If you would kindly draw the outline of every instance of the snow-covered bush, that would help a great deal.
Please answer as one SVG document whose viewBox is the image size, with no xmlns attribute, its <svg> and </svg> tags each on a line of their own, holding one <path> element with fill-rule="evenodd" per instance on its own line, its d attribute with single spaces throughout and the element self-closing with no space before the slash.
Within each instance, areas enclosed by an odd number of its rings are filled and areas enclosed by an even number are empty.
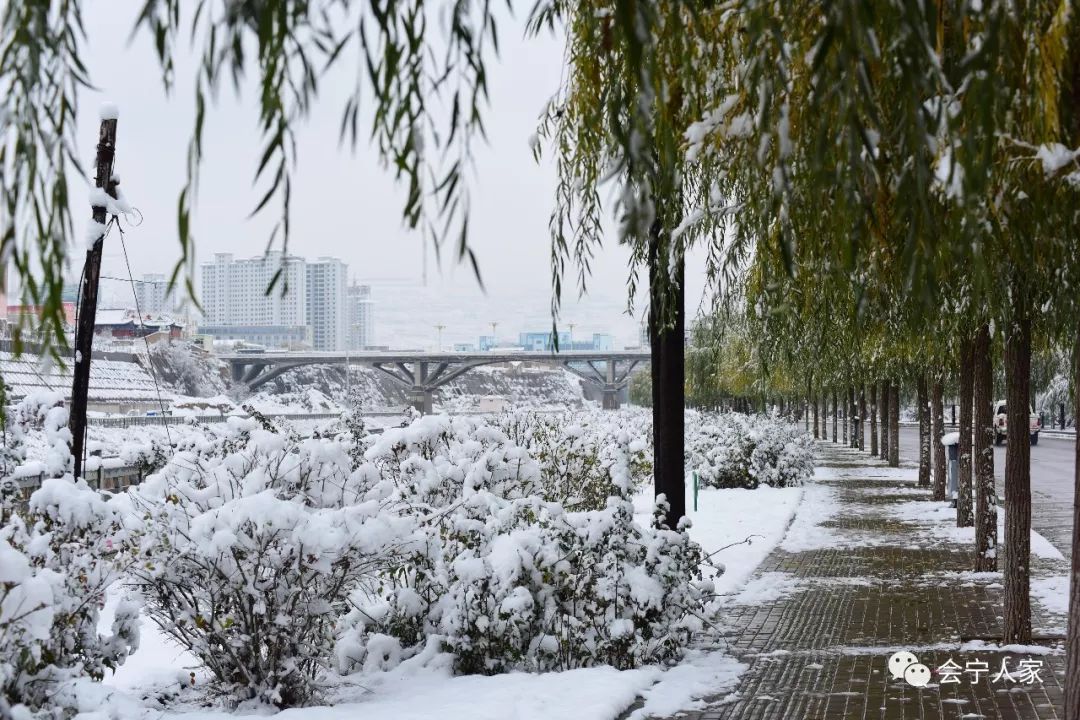
<svg viewBox="0 0 1080 720">
<path fill-rule="evenodd" d="M 1060 407 L 1064 405 L 1066 416 L 1066 424 L 1076 424 L 1072 416 L 1074 404 L 1072 400 L 1070 379 L 1067 374 L 1057 373 L 1050 381 L 1045 390 L 1036 395 L 1035 411 L 1044 417 L 1044 422 L 1049 426 L 1052 422 L 1055 426 L 1060 418 Z"/>
<path fill-rule="evenodd" d="M 405 544 L 415 523 L 394 513 L 367 475 L 353 469 L 346 445 L 328 440 L 302 440 L 275 432 L 256 419 L 232 418 L 226 431 L 183 450 L 161 471 L 130 492 L 130 526 L 139 534 L 139 562 L 131 571 L 132 580 L 145 597 L 149 616 L 167 633 L 199 657 L 231 697 L 291 706 L 310 699 L 331 652 L 336 622 L 345 611 L 347 595 L 393 569 L 390 563 Z"/>
<path fill-rule="evenodd" d="M 98 633 L 99 618 L 107 587 L 116 581 L 129 556 L 126 538 L 115 502 L 107 500 L 81 480 L 75 482 L 67 471 L 72 461 L 67 450 L 66 410 L 56 404 L 57 398 L 42 394 L 27 398 L 12 411 L 14 432 L 7 433 L 8 455 L 17 457 L 24 428 L 40 422 L 50 443 L 48 471 L 62 476 L 45 479 L 24 508 L 16 497 L 6 492 L 0 536 L 0 688 L 0 716 L 7 717 L 21 704 L 28 714 L 44 708 L 56 712 L 72 697 L 71 686 L 86 677 L 101 679 L 105 669 L 118 667 L 138 643 L 137 607 L 124 601 L 118 609 L 111 636 Z"/>
<path fill-rule="evenodd" d="M 615 463 L 619 450 L 617 439 L 624 432 L 630 439 L 627 447 L 631 487 L 637 488 L 649 480 L 652 474 L 651 444 L 648 440 L 652 428 L 648 414 L 637 412 L 613 413 L 595 410 L 558 414 L 519 412 L 502 414 L 491 421 L 513 442 L 524 449 L 539 463 L 544 500 L 560 502 L 568 510 L 603 509 L 608 497 L 619 494 L 612 482 L 611 467 Z"/>
<path fill-rule="evenodd" d="M 237 419 L 186 439 L 167 465 L 128 494 L 128 525 L 140 553 L 128 576 L 145 597 L 149 615 L 163 630 L 199 657 L 234 701 L 253 699 L 283 706 L 304 703 L 316 692 L 325 672 L 386 669 L 426 649 L 452 653 L 457 672 L 541 671 L 604 664 L 625 668 L 675 658 L 708 619 L 711 584 L 701 579 L 702 552 L 682 528 L 662 528 L 663 504 L 652 525 L 635 521 L 631 499 L 636 484 L 648 475 L 647 424 L 639 418 L 574 417 L 576 425 L 557 426 L 566 419 L 417 417 L 406 426 L 368 435 L 360 418 L 348 415 L 330 432 L 305 440 L 266 418 Z"/>
<path fill-rule="evenodd" d="M 688 411 L 686 426 L 686 465 L 688 471 L 696 471 L 703 485 L 722 488 L 755 488 L 763 484 L 778 487 L 799 485 L 809 479 L 813 472 L 813 455 L 810 437 L 784 419 L 774 415 L 747 415 L 739 413 L 703 413 Z"/>
<path fill-rule="evenodd" d="M 547 671 L 602 664 L 625 668 L 674 658 L 702 625 L 710 585 L 700 580 L 701 551 L 682 528 L 642 527 L 633 519 L 630 440 L 625 432 L 616 436 L 604 484 L 615 491 L 600 509 L 569 511 L 531 491 L 540 474 L 537 463 L 494 427 L 426 417 L 403 431 L 390 431 L 367 451 L 369 459 L 396 482 L 408 477 L 403 496 L 413 498 L 413 508 L 425 508 L 422 525 L 428 536 L 425 552 L 417 552 L 402 572 L 384 579 L 377 594 L 358 592 L 354 598 L 356 609 L 345 619 L 337 653 L 341 671 L 381 669 L 423 649 L 425 638 L 437 636 L 456 659 L 459 672 Z"/>
</svg>

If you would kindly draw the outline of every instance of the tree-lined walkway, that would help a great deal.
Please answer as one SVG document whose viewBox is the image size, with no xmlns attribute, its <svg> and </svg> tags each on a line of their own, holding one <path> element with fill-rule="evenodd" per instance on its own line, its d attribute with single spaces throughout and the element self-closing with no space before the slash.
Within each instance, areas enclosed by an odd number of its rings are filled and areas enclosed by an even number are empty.
<svg viewBox="0 0 1080 720">
<path fill-rule="evenodd" d="M 922 523 L 910 513 L 931 497 L 915 487 L 917 468 L 889 470 L 862 453 L 823 443 L 820 447 L 819 480 L 810 489 L 785 541 L 766 559 L 751 582 L 766 592 L 752 593 L 729 612 L 731 651 L 750 665 L 734 695 L 712 699 L 709 708 L 692 716 L 699 720 L 766 718 L 1062 718 L 1064 660 L 1058 643 L 1046 642 L 1053 655 L 1021 648 L 1006 652 L 980 649 L 976 639 L 1002 636 L 1002 593 L 1000 573 L 973 574 L 973 543 L 948 539 L 957 532 L 945 522 Z M 934 672 L 929 685 L 920 689 L 890 676 L 887 659 L 900 649 L 910 650 Z M 1006 656 L 1013 676 L 1023 660 L 1042 661 L 1041 682 L 992 682 Z M 1033 603 L 1035 636 L 1063 635 L 1064 619 Z M 951 659 L 962 669 L 979 669 L 973 662 L 986 662 L 988 671 L 973 683 L 973 673 L 961 673 L 959 683 L 943 683 L 937 669 Z M 1067 571 L 1062 561 L 1034 557 L 1033 576 L 1060 575 Z"/>
</svg>

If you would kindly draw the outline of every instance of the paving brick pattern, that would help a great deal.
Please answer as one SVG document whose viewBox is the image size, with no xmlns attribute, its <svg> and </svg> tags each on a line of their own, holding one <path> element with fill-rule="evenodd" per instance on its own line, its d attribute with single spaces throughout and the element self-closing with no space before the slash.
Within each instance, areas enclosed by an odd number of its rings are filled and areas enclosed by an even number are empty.
<svg viewBox="0 0 1080 720">
<path fill-rule="evenodd" d="M 1002 590 L 998 579 L 960 574 L 974 566 L 971 549 L 958 543 L 912 543 L 919 527 L 885 515 L 888 504 L 929 498 L 911 494 L 912 481 L 858 478 L 856 467 L 868 465 L 867 455 L 821 444 L 819 465 L 847 468 L 853 477 L 822 481 L 836 489 L 841 511 L 826 523 L 840 538 L 839 547 L 798 552 L 774 551 L 757 571 L 758 577 L 791 577 L 805 587 L 764 605 L 733 607 L 727 616 L 730 651 L 750 665 L 734 694 L 709 699 L 707 709 L 682 716 L 692 720 L 877 718 L 1063 718 L 1062 680 L 1065 662 L 1059 653 L 1039 656 L 1026 652 L 958 651 L 961 641 L 1001 637 Z M 985 661 L 990 671 L 975 683 L 966 675 L 958 684 L 941 684 L 936 672 L 929 686 L 917 689 L 903 680 L 893 680 L 887 668 L 888 657 L 898 649 L 911 649 L 933 671 L 950 659 L 963 668 L 968 661 Z M 1007 654 L 1012 671 L 1022 659 L 1042 660 L 1041 683 L 990 682 Z M 1064 619 L 1044 614 L 1034 605 L 1036 635 L 1061 634 Z M 1032 559 L 1035 573 L 1065 573 L 1062 562 Z"/>
</svg>

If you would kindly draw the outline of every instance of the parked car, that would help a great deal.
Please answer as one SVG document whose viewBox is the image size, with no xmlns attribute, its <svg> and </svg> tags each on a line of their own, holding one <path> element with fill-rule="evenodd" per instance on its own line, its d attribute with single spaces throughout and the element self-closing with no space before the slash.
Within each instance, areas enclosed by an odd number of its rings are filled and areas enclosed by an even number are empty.
<svg viewBox="0 0 1080 720">
<path fill-rule="evenodd" d="M 1007 421 L 1006 404 L 1004 400 L 995 403 L 994 423 L 995 444 L 1001 445 L 1005 440 L 1007 433 Z M 1029 408 L 1029 436 L 1031 445 L 1037 445 L 1039 433 L 1041 430 L 1041 417 Z"/>
</svg>

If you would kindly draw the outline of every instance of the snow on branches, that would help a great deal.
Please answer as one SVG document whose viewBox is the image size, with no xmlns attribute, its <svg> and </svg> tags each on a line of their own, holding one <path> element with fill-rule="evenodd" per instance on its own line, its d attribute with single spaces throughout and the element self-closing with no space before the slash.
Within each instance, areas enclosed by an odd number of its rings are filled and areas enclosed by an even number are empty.
<svg viewBox="0 0 1080 720">
<path fill-rule="evenodd" d="M 739 413 L 700 413 L 689 411 L 695 418 L 686 422 L 686 465 L 697 472 L 703 485 L 721 488 L 745 487 L 755 488 L 763 484 L 775 487 L 785 487 L 804 484 L 813 474 L 813 454 L 810 437 L 778 416 L 756 415 L 752 416 Z"/>
<path fill-rule="evenodd" d="M 119 666 L 138 645 L 138 606 L 121 601 L 110 636 L 99 633 L 98 623 L 107 587 L 118 579 L 130 554 L 116 498 L 108 499 L 69 473 L 71 459 L 67 449 L 66 410 L 57 404 L 57 398 L 42 394 L 29 397 L 13 409 L 12 425 L 7 437 L 5 458 L 20 456 L 27 430 L 39 425 L 50 445 L 44 473 L 51 474 L 24 505 L 10 469 L 5 467 L 0 554 L 0 717 L 28 716 L 37 711 L 50 712 L 77 703 L 79 682 L 86 678 L 100 679 L 106 669 Z"/>
</svg>

